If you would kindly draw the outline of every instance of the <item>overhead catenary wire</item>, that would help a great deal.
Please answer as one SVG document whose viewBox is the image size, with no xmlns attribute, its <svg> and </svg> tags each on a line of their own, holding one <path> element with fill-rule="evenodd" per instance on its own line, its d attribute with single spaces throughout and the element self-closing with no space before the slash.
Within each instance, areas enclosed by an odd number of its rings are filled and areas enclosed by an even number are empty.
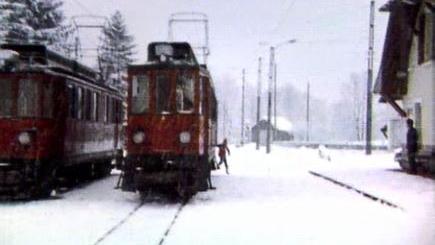
<svg viewBox="0 0 435 245">
<path fill-rule="evenodd" d="M 89 14 L 93 15 L 94 13 L 88 8 L 84 5 L 78 0 L 73 0 L 73 2 L 75 2 L 77 6 L 78 6 L 83 10 Z"/>
</svg>

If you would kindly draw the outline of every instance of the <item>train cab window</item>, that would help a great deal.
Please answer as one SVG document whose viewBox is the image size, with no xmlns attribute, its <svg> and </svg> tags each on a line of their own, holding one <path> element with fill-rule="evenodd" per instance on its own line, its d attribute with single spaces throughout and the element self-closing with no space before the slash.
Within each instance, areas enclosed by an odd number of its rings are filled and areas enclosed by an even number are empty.
<svg viewBox="0 0 435 245">
<path fill-rule="evenodd" d="M 76 114 L 76 119 L 83 119 L 83 104 L 84 106 L 83 99 L 83 89 L 79 87 L 77 89 L 77 93 L 76 108 L 77 110 L 76 109 L 77 116 Z"/>
<path fill-rule="evenodd" d="M 193 112 L 194 90 L 194 81 L 191 75 L 186 73 L 180 73 L 177 78 L 176 89 L 176 99 L 177 111 L 180 112 Z"/>
<path fill-rule="evenodd" d="M 132 82 L 132 113 L 144 113 L 148 112 L 149 108 L 149 77 L 146 75 L 139 75 L 141 76 L 137 76 L 133 77 Z"/>
<path fill-rule="evenodd" d="M 53 83 L 49 82 L 43 84 L 43 105 L 42 109 L 43 117 L 46 118 L 52 118 L 53 116 L 53 107 L 54 103 L 53 102 L 53 98 L 54 92 Z"/>
<path fill-rule="evenodd" d="M 156 76 L 156 109 L 157 113 L 163 113 L 161 114 L 169 113 L 170 111 L 170 99 L 171 83 L 168 75 L 163 75 L 161 74 Z"/>
<path fill-rule="evenodd" d="M 12 82 L 7 80 L 0 80 L 0 88 L 1 86 L 0 93 L 0 117 L 8 117 L 12 116 L 12 105 L 13 101 L 12 94 Z"/>
<path fill-rule="evenodd" d="M 18 117 L 34 117 L 38 116 L 38 110 L 39 88 L 39 83 L 31 80 L 24 80 L 24 79 L 19 81 L 18 97 L 18 101 L 17 106 Z"/>
</svg>

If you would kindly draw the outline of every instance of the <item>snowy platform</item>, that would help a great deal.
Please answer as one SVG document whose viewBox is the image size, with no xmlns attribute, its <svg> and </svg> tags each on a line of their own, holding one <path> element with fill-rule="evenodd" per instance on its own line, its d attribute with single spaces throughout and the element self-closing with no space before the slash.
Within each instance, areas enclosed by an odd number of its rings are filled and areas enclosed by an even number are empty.
<svg viewBox="0 0 435 245">
<path fill-rule="evenodd" d="M 230 174 L 226 175 L 224 167 L 212 173 L 212 180 L 217 189 L 199 193 L 186 204 L 161 201 L 150 201 L 143 203 L 137 194 L 114 190 L 117 179 L 116 175 L 85 185 L 63 194 L 59 199 L 24 202 L 0 202 L 0 244 L 162 244 L 365 244 L 408 244 L 433 245 L 435 240 L 435 197 L 434 180 L 401 172 L 397 164 L 393 162 L 392 152 L 375 152 L 370 156 L 365 156 L 363 151 L 335 150 L 324 149 L 320 152 L 314 149 L 281 147 L 273 146 L 271 155 L 265 154 L 265 149 L 255 150 L 254 144 L 239 148 L 230 146 L 231 154 L 229 158 Z M 374 200 L 352 190 L 312 174 L 313 172 L 392 203 L 398 207 L 387 205 L 378 200 Z"/>
</svg>

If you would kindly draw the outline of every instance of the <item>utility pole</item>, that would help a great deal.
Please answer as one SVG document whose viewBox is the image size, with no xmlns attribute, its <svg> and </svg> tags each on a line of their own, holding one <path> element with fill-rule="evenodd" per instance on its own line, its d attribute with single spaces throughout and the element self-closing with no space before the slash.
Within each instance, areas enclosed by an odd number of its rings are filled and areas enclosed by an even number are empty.
<svg viewBox="0 0 435 245">
<path fill-rule="evenodd" d="M 275 49 L 272 45 L 270 48 L 270 60 L 269 65 L 268 86 L 268 93 L 267 122 L 267 132 L 266 153 L 270 153 L 271 149 L 271 113 L 272 107 L 271 109 L 272 97 L 272 93 L 273 75 L 274 71 L 275 55 Z"/>
<path fill-rule="evenodd" d="M 309 142 L 310 138 L 310 84 L 308 81 L 307 85 L 307 89 L 306 108 L 306 141 Z"/>
<path fill-rule="evenodd" d="M 274 90 L 273 94 L 274 102 L 273 100 L 274 112 L 274 123 L 273 123 L 275 131 L 274 129 L 274 131 L 272 141 L 274 141 L 276 137 L 277 125 L 277 65 L 275 61 L 274 66 Z"/>
<path fill-rule="evenodd" d="M 245 136 L 244 132 L 245 122 L 244 123 L 245 118 L 244 114 L 245 110 L 245 75 L 245 69 L 243 69 L 242 74 L 242 100 L 241 123 L 241 146 L 245 145 L 244 144 L 244 140 Z"/>
<path fill-rule="evenodd" d="M 262 70 L 261 72 L 262 64 L 262 59 L 260 56 L 259 60 L 258 71 L 257 93 L 257 115 L 256 122 L 257 127 L 256 134 L 256 149 L 259 150 L 260 146 L 260 127 L 259 127 L 261 112 L 261 76 Z"/>
<path fill-rule="evenodd" d="M 374 32 L 375 10 L 375 1 L 371 0 L 370 7 L 370 18 L 369 39 L 368 62 L 368 67 L 367 90 L 367 100 L 366 123 L 366 155 L 370 155 L 372 150 L 371 142 L 372 134 L 372 94 L 371 94 L 373 78 L 373 70 L 374 48 Z"/>
<path fill-rule="evenodd" d="M 227 136 L 226 133 L 227 135 L 226 130 L 226 121 L 227 123 L 226 119 L 227 109 L 226 111 L 227 107 L 226 109 L 226 104 L 224 101 L 223 108 L 223 136 L 224 140 Z"/>
</svg>

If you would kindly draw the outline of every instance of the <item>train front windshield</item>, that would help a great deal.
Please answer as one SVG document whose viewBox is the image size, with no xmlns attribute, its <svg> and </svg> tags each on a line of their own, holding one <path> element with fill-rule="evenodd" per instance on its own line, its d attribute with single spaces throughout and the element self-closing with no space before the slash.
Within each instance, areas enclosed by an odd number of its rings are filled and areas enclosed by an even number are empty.
<svg viewBox="0 0 435 245">
<path fill-rule="evenodd" d="M 12 91 L 12 82 L 9 80 L 0 80 L 0 117 L 11 117 L 12 115 L 13 98 Z"/>
<path fill-rule="evenodd" d="M 169 114 L 174 112 L 175 109 L 177 113 L 193 113 L 194 109 L 194 80 L 192 74 L 186 71 L 178 71 L 176 76 L 170 76 L 170 73 L 160 73 L 155 76 L 155 89 L 154 93 L 155 97 L 155 110 L 157 114 Z M 150 79 L 148 75 L 139 75 L 132 78 L 132 113 L 137 114 L 147 113 L 150 109 L 150 98 L 151 100 L 150 91 L 151 88 L 150 83 Z M 172 77 L 177 80 L 172 83 Z M 175 88 L 173 88 L 173 84 L 175 84 Z"/>
<path fill-rule="evenodd" d="M 193 102 L 194 100 L 194 81 L 190 73 L 184 72 L 186 73 L 181 73 L 177 76 L 176 89 L 176 103 L 177 111 L 186 113 L 193 112 L 194 106 Z"/>
<path fill-rule="evenodd" d="M 53 87 L 51 83 L 47 83 L 41 84 L 41 82 L 27 79 L 20 79 L 16 87 L 14 88 L 12 80 L 1 79 L 0 82 L 0 117 L 17 117 L 21 118 L 34 117 L 38 117 L 51 118 L 53 115 Z M 38 107 L 42 99 L 42 108 Z M 18 89 L 15 93 L 14 89 Z M 16 111 L 13 109 L 16 108 Z"/>
</svg>

